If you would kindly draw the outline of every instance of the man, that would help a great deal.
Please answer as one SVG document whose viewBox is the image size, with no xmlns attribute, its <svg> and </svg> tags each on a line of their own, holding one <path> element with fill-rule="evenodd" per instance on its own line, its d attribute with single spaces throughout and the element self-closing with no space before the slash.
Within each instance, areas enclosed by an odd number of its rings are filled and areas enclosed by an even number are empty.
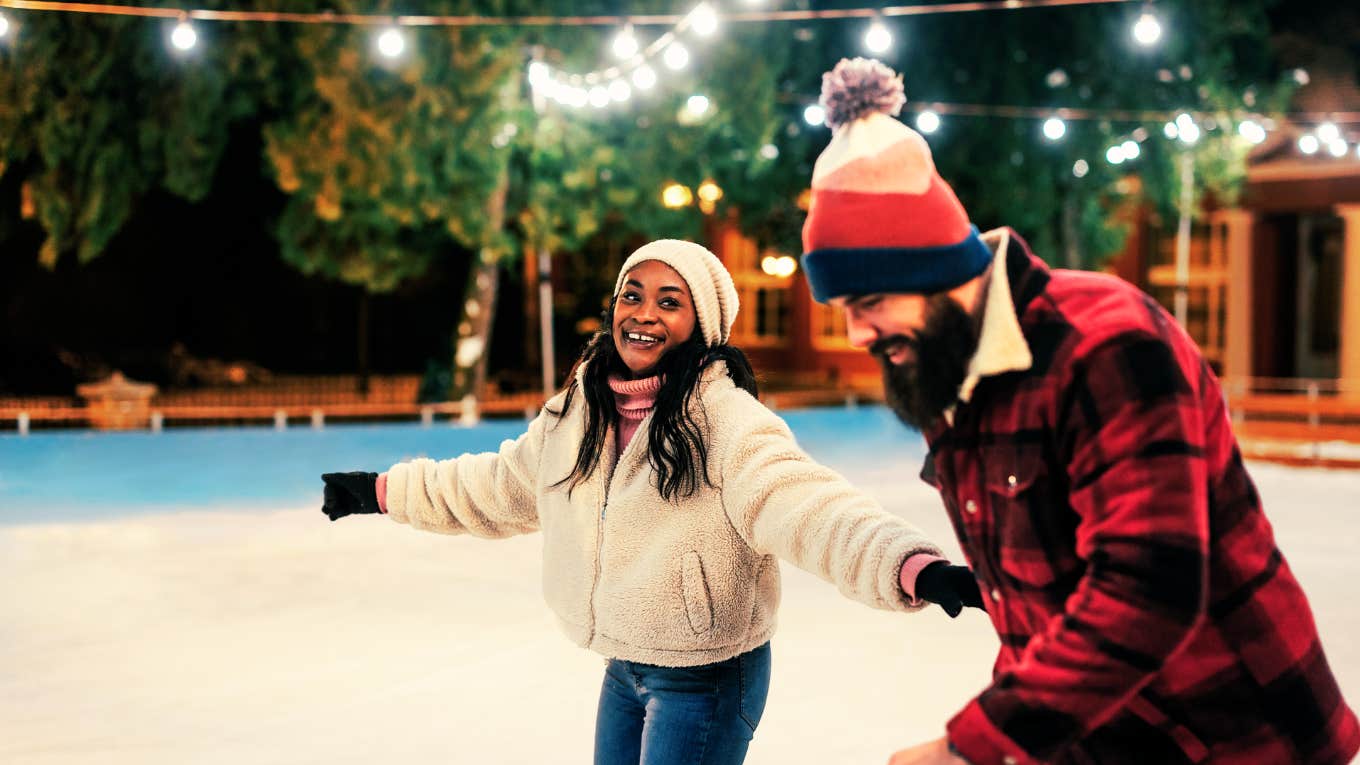
<svg viewBox="0 0 1360 765">
<path fill-rule="evenodd" d="M 1360 725 L 1344 701 L 1323 653 L 1307 600 L 1278 549 L 1236 445 L 1218 383 L 1188 336 L 1152 299 L 1116 278 L 1048 269 L 1009 228 L 980 235 L 935 167 L 923 138 L 893 118 L 904 102 L 900 78 L 877 61 L 842 61 L 824 80 L 822 99 L 835 134 L 814 169 L 811 206 L 804 230 L 804 269 L 816 299 L 844 309 L 851 343 L 868 349 L 882 364 L 889 403 L 903 421 L 925 433 L 931 450 L 921 477 L 939 489 L 1001 642 L 992 683 L 947 724 L 947 737 L 896 753 L 892 764 L 1139 763 L 1347 763 L 1360 747 Z"/>
</svg>

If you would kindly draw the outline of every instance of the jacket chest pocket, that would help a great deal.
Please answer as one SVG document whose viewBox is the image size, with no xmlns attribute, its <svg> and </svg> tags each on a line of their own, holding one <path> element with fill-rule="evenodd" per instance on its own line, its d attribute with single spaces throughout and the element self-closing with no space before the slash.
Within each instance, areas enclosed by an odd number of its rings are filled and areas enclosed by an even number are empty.
<svg viewBox="0 0 1360 765">
<path fill-rule="evenodd" d="M 1074 554 L 1075 517 L 1064 503 L 1054 498 L 1052 484 L 1040 445 L 1005 444 L 985 448 L 982 453 L 982 480 L 989 504 L 995 558 L 1005 576 L 1022 587 L 1047 588 L 1077 572 L 1081 564 Z"/>
</svg>

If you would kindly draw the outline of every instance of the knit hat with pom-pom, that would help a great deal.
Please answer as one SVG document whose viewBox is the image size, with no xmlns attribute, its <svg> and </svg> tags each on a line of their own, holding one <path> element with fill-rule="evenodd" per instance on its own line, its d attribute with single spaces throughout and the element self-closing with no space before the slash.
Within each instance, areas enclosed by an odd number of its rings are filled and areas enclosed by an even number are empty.
<svg viewBox="0 0 1360 765">
<path fill-rule="evenodd" d="M 816 162 L 811 187 L 811 204 L 803 230 L 803 266 L 815 298 L 823 303 L 833 298 L 885 292 L 930 294 L 955 288 L 984 272 L 993 257 L 948 184 L 937 174 L 928 145 L 919 134 L 895 118 L 906 101 L 901 76 L 875 59 L 842 59 L 832 71 L 823 75 L 821 101 L 833 138 Z"/>
</svg>

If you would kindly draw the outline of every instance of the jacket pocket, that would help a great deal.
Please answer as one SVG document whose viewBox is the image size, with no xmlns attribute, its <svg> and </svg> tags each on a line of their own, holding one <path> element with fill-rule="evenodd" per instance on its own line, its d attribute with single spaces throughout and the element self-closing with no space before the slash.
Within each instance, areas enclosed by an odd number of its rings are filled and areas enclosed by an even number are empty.
<svg viewBox="0 0 1360 765">
<path fill-rule="evenodd" d="M 714 619 L 710 593 L 700 557 L 695 551 L 684 553 L 681 563 L 682 583 L 682 592 L 689 623 L 695 635 L 705 634 L 713 627 Z"/>
<path fill-rule="evenodd" d="M 1004 576 L 1023 587 L 1046 589 L 1081 567 L 1074 553 L 1075 526 L 1070 509 L 1047 496 L 1046 470 L 1041 446 L 1026 444 L 1008 444 L 991 447 L 983 450 L 983 477 L 995 530 L 996 555 Z"/>
</svg>

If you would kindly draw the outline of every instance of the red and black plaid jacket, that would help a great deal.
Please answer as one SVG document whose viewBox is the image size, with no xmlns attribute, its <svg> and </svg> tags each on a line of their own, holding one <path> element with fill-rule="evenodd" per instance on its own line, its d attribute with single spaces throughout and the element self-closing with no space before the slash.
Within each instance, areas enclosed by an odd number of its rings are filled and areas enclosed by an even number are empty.
<svg viewBox="0 0 1360 765">
<path fill-rule="evenodd" d="M 1219 384 L 1188 337 L 1153 299 L 1116 278 L 1085 272 L 1051 271 L 1012 232 L 1007 262 L 1017 316 L 1034 359 L 1031 369 L 982 379 L 953 422 L 927 434 L 931 449 L 922 478 L 939 488 L 1002 643 L 992 684 L 948 724 L 950 742 L 973 765 L 1028 762 L 1164 764 L 1175 762 L 1347 764 L 1360 747 L 1360 726 L 1343 699 L 1323 652 L 1307 599 L 1285 562 L 1236 445 Z"/>
</svg>

